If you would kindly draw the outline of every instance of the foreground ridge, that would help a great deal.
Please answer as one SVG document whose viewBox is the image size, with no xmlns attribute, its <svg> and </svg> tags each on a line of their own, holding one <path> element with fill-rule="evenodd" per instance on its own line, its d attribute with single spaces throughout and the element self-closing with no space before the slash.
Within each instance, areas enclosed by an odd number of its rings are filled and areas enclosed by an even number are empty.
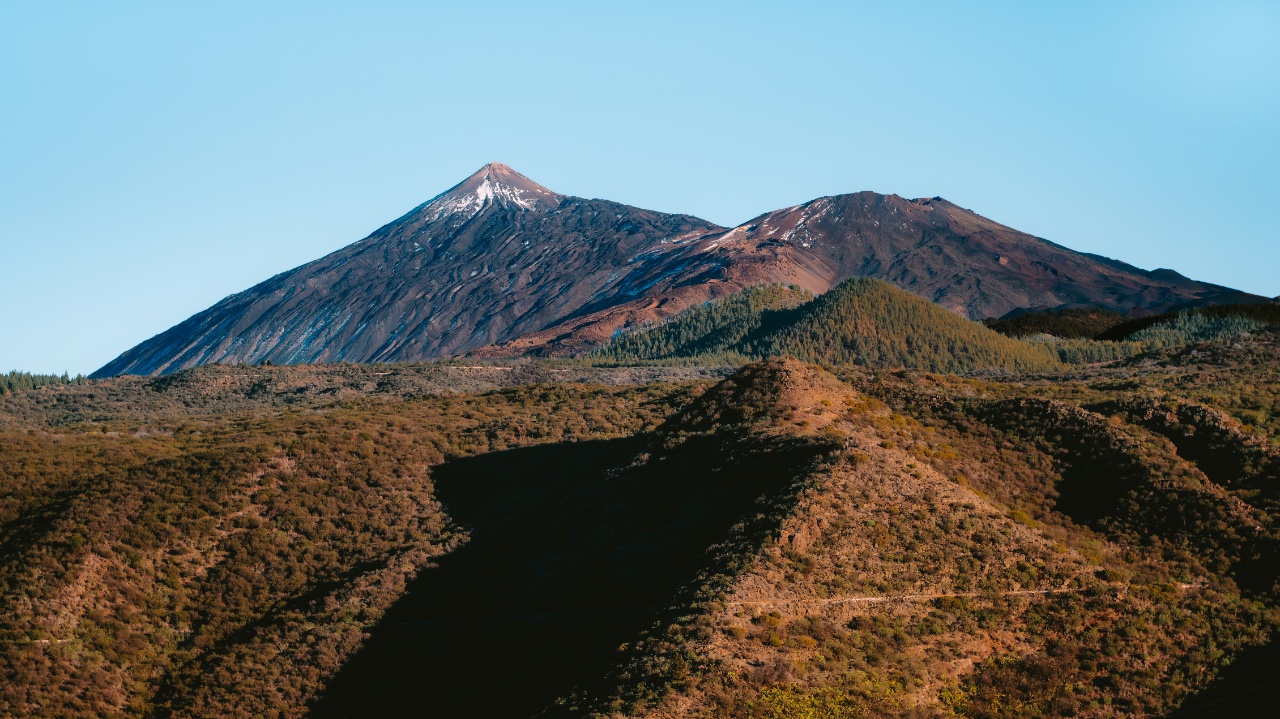
<svg viewBox="0 0 1280 719">
<path fill-rule="evenodd" d="M 736 367 L 602 367 L 562 362 L 202 367 L 159 378 L 125 377 L 24 389 L 0 397 L 0 605 L 0 713 L 38 717 L 418 716 L 426 705 L 441 715 L 693 717 L 845 716 L 1165 716 L 1209 688 L 1244 697 L 1280 621 L 1277 420 L 1256 410 L 1276 398 L 1275 328 L 1221 342 L 1153 353 L 1133 363 L 1002 381 L 904 370 L 816 367 L 790 358 Z"/>
</svg>

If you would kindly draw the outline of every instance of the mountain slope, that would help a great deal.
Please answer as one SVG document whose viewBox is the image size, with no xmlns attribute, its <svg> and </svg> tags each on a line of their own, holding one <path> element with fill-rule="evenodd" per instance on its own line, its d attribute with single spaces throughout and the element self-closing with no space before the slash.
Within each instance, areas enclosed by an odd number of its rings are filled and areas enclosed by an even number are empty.
<svg viewBox="0 0 1280 719">
<path fill-rule="evenodd" d="M 865 276 L 882 279 L 972 319 L 1001 316 L 1015 309 L 1091 305 L 1121 309 L 1165 307 L 1229 292 L 1226 288 L 1190 280 L 1169 270 L 1143 271 L 1125 264 L 1076 252 L 992 221 L 940 198 L 910 200 L 893 195 L 862 192 L 816 199 L 804 204 L 766 214 L 707 241 L 741 256 L 738 264 L 755 263 L 754 255 L 776 246 L 783 248 L 782 259 L 808 278 L 798 283 L 812 292 L 821 292 L 850 277 Z"/>
<path fill-rule="evenodd" d="M 710 232 L 718 227 L 696 218 L 647 211 L 603 200 L 589 200 L 558 195 L 500 164 L 489 164 L 458 185 L 356 243 L 234 295 L 128 351 L 96 372 L 95 376 L 165 373 L 208 363 L 277 363 L 402 361 L 455 354 L 536 331 L 569 317 L 623 270 L 637 271 L 632 261 L 641 253 L 660 250 L 667 238 Z"/>
<path fill-rule="evenodd" d="M 929 402 L 944 411 L 898 414 L 873 398 L 846 391 L 819 404 L 833 410 L 818 422 L 799 416 L 787 419 L 843 438 L 844 452 L 814 475 L 773 536 L 722 586 L 701 596 L 682 625 L 656 629 L 618 674 L 620 701 L 602 702 L 597 716 L 660 717 L 965 717 L 1163 716 L 1220 669 L 1201 646 L 1232 654 L 1265 640 L 1274 620 L 1258 609 L 1275 598 L 1240 589 L 1207 546 L 1228 547 L 1227 563 L 1249 557 L 1238 539 L 1271 520 L 1242 506 L 1178 454 L 1171 444 L 1123 423 L 1060 403 Z M 1074 501 L 1099 490 L 1105 499 L 1089 517 L 1072 511 Z"/>
<path fill-rule="evenodd" d="M 0 404 L 24 400 L 41 412 L 0 428 L 0 716 L 76 718 L 377 716 L 620 717 L 1114 717 L 1161 717 L 1269 638 L 1280 624 L 1274 442 L 1209 406 L 1177 398 L 1191 392 L 1274 405 L 1278 356 L 1271 334 L 1228 347 L 1258 360 L 1186 367 L 1099 368 L 1094 382 L 1025 378 L 1009 383 L 904 372 L 843 370 L 841 379 L 790 359 L 751 364 L 717 383 L 607 387 L 566 383 L 431 397 L 411 388 L 424 366 L 203 368 L 156 380 L 129 378 L 21 390 Z M 136 401 L 143 386 L 173 404 Z"/>
<path fill-rule="evenodd" d="M 1048 346 L 1011 339 L 876 279 L 850 279 L 808 303 L 800 304 L 795 294 L 775 287 L 752 288 L 720 302 L 685 310 L 664 324 L 618 337 L 594 356 L 619 363 L 687 358 L 736 360 L 788 356 L 832 366 L 855 365 L 914 368 L 943 372 L 960 372 L 992 368 L 1022 371 L 1054 369 L 1060 366 L 1056 355 Z"/>
<path fill-rule="evenodd" d="M 723 299 L 687 308 L 661 323 L 619 335 L 589 356 L 597 362 L 626 364 L 630 363 L 697 358 L 710 362 L 712 357 L 735 361 L 750 353 L 749 345 L 761 336 L 795 320 L 801 309 L 813 300 L 812 295 L 794 286 L 758 285 Z"/>
<path fill-rule="evenodd" d="M 978 319 L 1024 309 L 1095 305 L 1122 311 L 1158 311 L 1219 301 L 1269 301 L 1162 270 L 1147 272 L 1116 261 L 1078 253 L 999 224 L 939 198 L 913 200 L 864 192 L 823 198 L 766 214 L 731 230 L 685 215 L 669 215 L 610 202 L 558 195 L 501 164 L 489 164 L 458 185 L 356 243 L 230 297 L 121 355 L 94 375 L 157 374 L 209 363 L 272 363 L 409 361 L 468 353 L 487 357 L 575 355 L 603 344 L 619 330 L 668 317 L 685 308 L 762 284 L 792 285 L 819 294 L 854 276 L 882 279 L 959 314 Z"/>
<path fill-rule="evenodd" d="M 1186 278 L 1170 270 L 1146 271 L 1109 258 L 1077 252 L 989 220 L 941 198 L 909 200 L 895 195 L 862 192 L 828 197 L 762 215 L 732 229 L 693 238 L 681 238 L 674 249 L 652 258 L 650 274 L 666 278 L 699 275 L 715 286 L 705 295 L 718 298 L 738 288 L 770 283 L 793 285 L 819 295 L 852 276 L 881 279 L 971 319 L 1003 316 L 1016 310 L 1090 306 L 1125 312 L 1159 312 L 1173 308 L 1225 302 L 1269 302 L 1265 298 Z M 575 321 L 524 337 L 504 347 L 482 350 L 486 356 L 507 356 L 525 353 L 570 354 L 609 337 L 598 328 L 616 329 L 630 322 L 602 301 L 586 307 Z M 688 293 L 677 297 L 651 294 L 663 298 L 667 316 L 686 305 Z"/>
</svg>

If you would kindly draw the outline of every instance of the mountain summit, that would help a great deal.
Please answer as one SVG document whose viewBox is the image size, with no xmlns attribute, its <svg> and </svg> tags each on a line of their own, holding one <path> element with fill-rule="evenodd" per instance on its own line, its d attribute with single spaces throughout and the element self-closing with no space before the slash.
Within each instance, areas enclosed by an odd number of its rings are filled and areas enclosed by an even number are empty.
<svg viewBox="0 0 1280 719">
<path fill-rule="evenodd" d="M 515 208 L 529 210 L 536 209 L 541 202 L 545 208 L 558 205 L 563 196 L 553 192 L 501 163 L 490 163 L 457 185 L 426 203 L 422 209 L 431 208 L 433 220 L 447 214 L 458 214 L 470 217 L 478 213 L 489 203 L 500 205 L 508 209 Z"/>
<path fill-rule="evenodd" d="M 620 330 L 666 318 L 687 307 L 765 283 L 793 284 L 819 294 L 854 276 L 880 278 L 974 320 L 1016 310 L 1082 306 L 1152 311 L 1222 299 L 1267 301 L 1162 270 L 1148 272 L 1108 258 L 1079 253 L 997 223 L 939 198 L 913 200 L 870 192 L 825 197 L 763 215 L 730 229 L 694 217 L 649 211 L 609 201 L 560 195 L 500 163 L 489 163 L 458 184 L 358 242 L 236 294 L 131 349 L 96 372 L 94 376 L 167 373 L 207 363 L 277 363 L 412 361 L 468 353 L 484 356 L 565 355 L 599 346 Z"/>
</svg>

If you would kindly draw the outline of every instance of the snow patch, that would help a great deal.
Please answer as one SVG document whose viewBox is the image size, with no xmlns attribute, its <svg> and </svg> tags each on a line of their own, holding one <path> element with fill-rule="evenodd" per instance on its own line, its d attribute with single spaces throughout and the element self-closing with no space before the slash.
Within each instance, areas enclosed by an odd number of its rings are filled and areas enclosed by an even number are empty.
<svg viewBox="0 0 1280 719">
<path fill-rule="evenodd" d="M 434 222 L 444 217 L 459 215 L 467 219 L 473 217 L 489 205 L 497 205 L 507 207 L 516 207 L 527 210 L 535 209 L 539 200 L 522 189 L 494 181 L 487 174 L 473 190 L 459 195 L 442 195 L 428 203 L 425 209 L 430 210 L 429 221 Z"/>
</svg>

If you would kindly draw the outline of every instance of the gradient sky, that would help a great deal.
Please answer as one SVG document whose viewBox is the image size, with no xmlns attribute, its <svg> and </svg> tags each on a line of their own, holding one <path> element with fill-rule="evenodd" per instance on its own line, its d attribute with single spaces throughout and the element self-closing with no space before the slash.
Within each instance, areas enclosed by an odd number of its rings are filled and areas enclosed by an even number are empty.
<svg viewBox="0 0 1280 719">
<path fill-rule="evenodd" d="M 5 3 L 0 19 L 0 370 L 90 372 L 124 350 L 228 295 L 361 238 L 491 161 L 502 161 L 556 191 L 737 224 L 761 213 L 821 196 L 867 189 L 911 197 L 940 195 L 993 219 L 1068 246 L 1267 295 L 1280 291 L 1280 2 L 874 3 L 602 3 L 269 3 Z"/>
</svg>

